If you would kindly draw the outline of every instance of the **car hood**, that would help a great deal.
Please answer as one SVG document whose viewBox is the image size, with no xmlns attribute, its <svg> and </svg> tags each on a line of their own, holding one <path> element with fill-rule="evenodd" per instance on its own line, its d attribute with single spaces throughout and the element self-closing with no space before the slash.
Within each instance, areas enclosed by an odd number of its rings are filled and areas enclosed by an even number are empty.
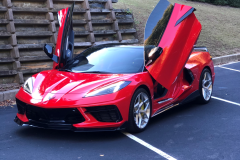
<svg viewBox="0 0 240 160">
<path fill-rule="evenodd" d="M 96 88 L 110 84 L 116 82 L 130 78 L 133 75 L 129 74 L 100 74 L 80 73 L 66 72 L 55 70 L 50 70 L 52 71 L 47 71 L 41 72 L 33 76 L 34 80 L 33 90 L 33 94 L 44 95 L 45 93 L 64 94 L 69 94 L 86 93 Z"/>
</svg>

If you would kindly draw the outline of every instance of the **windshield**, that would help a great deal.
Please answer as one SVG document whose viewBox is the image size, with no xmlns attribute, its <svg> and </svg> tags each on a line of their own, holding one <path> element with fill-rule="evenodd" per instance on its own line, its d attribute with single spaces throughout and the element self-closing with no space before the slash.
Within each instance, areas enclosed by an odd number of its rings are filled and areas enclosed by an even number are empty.
<svg viewBox="0 0 240 160">
<path fill-rule="evenodd" d="M 88 49 L 83 52 L 74 58 L 74 59 L 61 69 L 62 70 L 79 73 L 111 73 L 118 74 L 131 73 L 135 73 L 143 71 L 144 66 L 143 47 L 127 46 L 115 46 L 111 47 L 101 46 L 96 46 Z"/>
</svg>

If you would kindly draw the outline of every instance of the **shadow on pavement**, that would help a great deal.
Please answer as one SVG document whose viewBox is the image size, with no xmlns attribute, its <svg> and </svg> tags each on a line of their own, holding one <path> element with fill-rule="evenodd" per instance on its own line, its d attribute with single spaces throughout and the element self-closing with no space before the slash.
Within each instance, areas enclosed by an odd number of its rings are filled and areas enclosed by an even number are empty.
<svg viewBox="0 0 240 160">
<path fill-rule="evenodd" d="M 96 132 L 76 132 L 60 130 L 51 130 L 38 128 L 28 127 L 30 126 L 22 127 L 17 127 L 16 125 L 16 133 L 19 137 L 26 138 L 32 138 L 43 139 L 51 141 L 57 141 L 55 140 L 62 141 L 79 141 L 83 142 L 92 141 L 100 141 L 98 142 L 110 141 L 118 139 L 123 139 L 121 138 L 126 137 L 119 131 Z M 204 106 L 196 104 L 197 103 L 193 102 L 190 103 L 178 106 L 160 114 L 160 115 L 157 116 L 152 118 L 150 122 L 149 127 L 145 130 L 147 130 L 151 127 L 153 127 L 156 125 L 160 125 L 166 121 L 167 120 L 186 113 L 187 112 L 192 112 L 189 110 L 199 107 L 204 107 Z"/>
<path fill-rule="evenodd" d="M 200 107 L 206 107 L 207 103 L 206 105 L 202 105 L 195 103 L 197 102 L 192 101 L 192 102 L 185 104 L 177 106 L 162 113 L 152 118 L 150 122 L 149 126 L 155 125 L 163 123 L 169 119 L 170 119 L 184 115 L 192 116 L 191 114 L 191 110 L 193 110 Z M 210 100 L 209 105 L 211 102 Z"/>
<path fill-rule="evenodd" d="M 40 139 L 46 139 L 44 140 L 54 141 L 58 140 L 63 141 L 91 141 L 91 140 L 96 142 L 97 141 L 109 141 L 119 139 L 123 137 L 123 136 L 120 131 L 112 132 L 77 132 L 58 130 L 50 130 L 38 128 L 35 128 L 27 126 L 28 127 L 23 127 L 17 130 L 16 133 L 19 137 L 26 138 L 32 137 Z"/>
</svg>

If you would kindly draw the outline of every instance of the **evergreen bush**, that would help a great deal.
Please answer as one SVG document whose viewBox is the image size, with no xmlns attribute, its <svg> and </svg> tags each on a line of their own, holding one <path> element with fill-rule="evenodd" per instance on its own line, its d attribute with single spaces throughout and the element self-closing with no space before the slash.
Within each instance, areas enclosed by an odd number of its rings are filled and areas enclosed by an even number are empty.
<svg viewBox="0 0 240 160">
<path fill-rule="evenodd" d="M 204 2 L 213 4 L 218 5 L 228 5 L 234 7 L 239 7 L 240 9 L 240 0 L 190 0 L 193 1 Z"/>
</svg>

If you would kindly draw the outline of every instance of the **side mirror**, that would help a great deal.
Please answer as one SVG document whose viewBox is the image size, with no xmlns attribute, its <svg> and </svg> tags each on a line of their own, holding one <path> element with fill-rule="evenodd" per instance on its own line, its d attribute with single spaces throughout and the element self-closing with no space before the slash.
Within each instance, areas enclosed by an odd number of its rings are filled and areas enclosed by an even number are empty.
<svg viewBox="0 0 240 160">
<path fill-rule="evenodd" d="M 148 55 L 148 58 L 153 61 L 155 61 L 161 54 L 163 50 L 161 47 L 156 47 L 152 49 L 151 50 Z"/>
<path fill-rule="evenodd" d="M 51 46 L 47 44 L 45 44 L 44 47 L 44 51 L 48 57 L 52 58 L 53 56 L 53 50 L 52 46 Z"/>
<path fill-rule="evenodd" d="M 47 56 L 51 58 L 51 59 L 57 63 L 58 63 L 58 57 L 57 56 L 53 54 L 53 47 L 47 44 L 45 44 L 43 49 Z"/>
<path fill-rule="evenodd" d="M 147 64 L 148 65 L 153 62 L 160 56 L 163 51 L 164 50 L 160 47 L 156 47 L 152 49 L 151 50 L 148 54 L 148 58 L 149 60 Z"/>
</svg>

